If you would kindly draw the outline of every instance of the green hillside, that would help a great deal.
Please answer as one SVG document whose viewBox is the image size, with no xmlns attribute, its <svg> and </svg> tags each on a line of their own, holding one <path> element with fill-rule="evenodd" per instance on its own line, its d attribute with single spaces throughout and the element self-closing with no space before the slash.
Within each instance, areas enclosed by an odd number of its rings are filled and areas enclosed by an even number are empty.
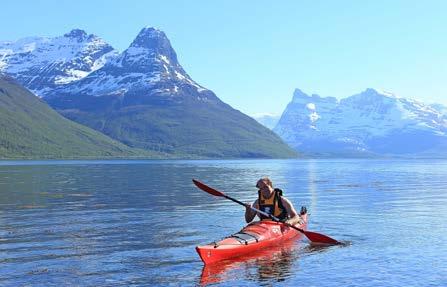
<svg viewBox="0 0 447 287">
<path fill-rule="evenodd" d="M 131 148 L 89 128 L 73 122 L 61 116 L 44 102 L 10 78 L 0 75 L 0 159 L 44 158 L 48 159 L 69 158 L 118 158 L 141 157 L 154 157 L 158 154 Z"/>
<path fill-rule="evenodd" d="M 160 104 L 147 102 L 141 105 L 136 105 L 107 110 L 83 111 L 73 109 L 57 110 L 68 118 L 99 131 L 129 146 L 169 154 L 174 157 L 187 158 L 289 158 L 297 156 L 296 152 L 287 146 L 278 136 L 249 117 L 221 102 L 210 102 L 203 103 L 189 99 L 185 97 L 180 103 L 173 102 Z"/>
</svg>

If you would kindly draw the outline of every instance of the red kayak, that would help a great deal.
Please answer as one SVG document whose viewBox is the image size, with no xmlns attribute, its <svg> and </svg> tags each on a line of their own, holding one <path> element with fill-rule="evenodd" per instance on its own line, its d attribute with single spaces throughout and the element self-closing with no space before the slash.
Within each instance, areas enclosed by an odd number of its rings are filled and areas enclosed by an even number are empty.
<svg viewBox="0 0 447 287">
<path fill-rule="evenodd" d="M 271 246 L 280 244 L 295 238 L 299 238 L 301 234 L 300 232 L 282 223 L 268 220 L 259 221 L 251 223 L 238 232 L 220 241 L 201 246 L 197 246 L 196 249 L 200 257 L 205 264 L 209 264 L 215 262 L 248 254 Z M 307 223 L 307 214 L 301 215 L 302 223 L 295 226 L 306 231 Z"/>
</svg>

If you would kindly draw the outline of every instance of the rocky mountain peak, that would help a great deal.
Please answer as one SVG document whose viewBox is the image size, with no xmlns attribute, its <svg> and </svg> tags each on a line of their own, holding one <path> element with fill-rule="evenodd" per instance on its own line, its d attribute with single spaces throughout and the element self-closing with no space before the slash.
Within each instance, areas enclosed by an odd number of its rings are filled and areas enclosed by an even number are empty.
<svg viewBox="0 0 447 287">
<path fill-rule="evenodd" d="M 140 30 L 140 31 L 132 43 L 131 46 L 142 47 L 146 47 L 148 48 L 156 46 L 159 44 L 163 42 L 169 42 L 168 38 L 167 37 L 164 32 L 155 28 L 151 27 L 146 27 Z"/>
<path fill-rule="evenodd" d="M 321 104 L 325 104 L 336 105 L 338 101 L 335 97 L 322 97 L 317 94 L 308 95 L 299 89 L 295 89 L 293 96 L 292 103 L 297 104 L 301 104 L 306 105 L 310 103 Z"/>
<path fill-rule="evenodd" d="M 386 92 L 377 90 L 373 88 L 367 88 L 366 90 L 362 92 L 350 97 L 355 97 L 367 99 L 379 99 L 383 100 L 384 98 L 393 99 L 397 99 L 398 97 L 392 93 L 390 92 Z"/>
<path fill-rule="evenodd" d="M 147 73 L 151 71 L 159 73 L 173 72 L 175 75 L 175 71 L 181 74 L 185 74 L 183 70 L 178 62 L 176 54 L 170 42 L 165 33 L 157 29 L 151 27 L 147 27 L 142 29 L 127 49 L 117 58 L 115 62 L 110 63 L 112 66 L 124 68 L 140 73 Z"/>
<path fill-rule="evenodd" d="M 361 93 L 362 94 L 372 95 L 376 95 L 380 93 L 375 89 L 373 88 L 367 88 L 366 90 Z"/>
<path fill-rule="evenodd" d="M 64 37 L 75 39 L 79 42 L 81 42 L 85 41 L 88 37 L 88 35 L 84 30 L 80 29 L 73 29 L 68 33 L 64 34 Z"/>
<path fill-rule="evenodd" d="M 142 29 L 131 44 L 129 48 L 135 48 L 144 49 L 148 51 L 149 53 L 160 54 L 167 56 L 168 58 L 176 61 L 176 55 L 173 49 L 169 40 L 163 31 L 151 27 L 147 27 Z"/>
<path fill-rule="evenodd" d="M 301 90 L 297 88 L 296 88 L 293 94 L 294 97 L 309 97 L 309 95 L 308 95 Z"/>
<path fill-rule="evenodd" d="M 383 113 L 388 113 L 392 110 L 400 110 L 401 102 L 400 104 L 400 99 L 393 94 L 388 92 L 379 92 L 377 89 L 369 88 L 364 91 L 358 94 L 345 98 L 340 101 L 342 106 L 349 106 L 356 109 L 372 111 Z"/>
</svg>

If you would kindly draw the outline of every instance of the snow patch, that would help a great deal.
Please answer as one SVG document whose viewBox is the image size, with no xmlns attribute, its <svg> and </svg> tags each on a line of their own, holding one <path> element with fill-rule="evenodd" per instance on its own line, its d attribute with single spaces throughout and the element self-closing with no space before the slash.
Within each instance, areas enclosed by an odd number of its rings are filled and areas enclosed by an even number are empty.
<svg viewBox="0 0 447 287">
<path fill-rule="evenodd" d="M 165 55 L 160 55 L 161 60 L 167 64 L 169 65 L 170 63 L 168 59 Z"/>
<path fill-rule="evenodd" d="M 89 74 L 89 72 L 77 70 L 72 69 L 65 72 L 70 76 L 66 77 L 60 76 L 56 76 L 54 82 L 57 84 L 65 84 L 81 79 L 85 77 Z"/>
<path fill-rule="evenodd" d="M 311 113 L 309 116 L 309 120 L 310 118 L 311 123 L 315 123 L 320 117 L 316 112 Z"/>
<path fill-rule="evenodd" d="M 175 74 L 177 78 L 181 80 L 185 80 L 186 78 L 186 77 L 177 71 L 175 71 Z"/>
<path fill-rule="evenodd" d="M 307 105 L 306 103 L 306 108 L 309 110 L 315 110 L 316 108 L 314 103 L 308 103 Z"/>
</svg>

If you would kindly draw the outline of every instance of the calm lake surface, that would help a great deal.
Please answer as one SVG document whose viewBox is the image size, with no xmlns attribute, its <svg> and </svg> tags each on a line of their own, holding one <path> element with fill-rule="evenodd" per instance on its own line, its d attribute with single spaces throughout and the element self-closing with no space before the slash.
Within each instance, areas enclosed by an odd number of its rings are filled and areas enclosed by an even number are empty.
<svg viewBox="0 0 447 287">
<path fill-rule="evenodd" d="M 0 286 L 296 286 L 447 286 L 447 160 L 338 160 L 165 161 L 62 161 L 0 162 Z M 230 261 L 213 268 L 204 268 L 195 250 L 196 245 L 208 243 L 234 233 L 244 226 L 244 208 L 230 201 L 207 194 L 194 187 L 190 179 L 196 178 L 242 201 L 249 202 L 256 198 L 255 180 L 266 175 L 270 176 L 275 186 L 280 187 L 297 208 L 306 204 L 310 214 L 309 230 L 325 234 L 347 243 L 346 247 L 313 248 L 305 238 L 240 261 Z"/>
</svg>

